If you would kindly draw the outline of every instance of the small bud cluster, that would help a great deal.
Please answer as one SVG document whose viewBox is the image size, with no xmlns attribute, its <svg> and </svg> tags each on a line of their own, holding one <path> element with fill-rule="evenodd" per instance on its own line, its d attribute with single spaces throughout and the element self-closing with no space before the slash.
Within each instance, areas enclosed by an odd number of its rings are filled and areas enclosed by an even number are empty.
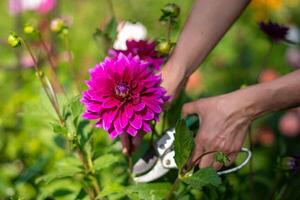
<svg viewBox="0 0 300 200">
<path fill-rule="evenodd" d="M 162 22 L 166 22 L 171 21 L 173 23 L 177 21 L 180 14 L 180 8 L 177 4 L 173 3 L 168 3 L 170 4 L 166 4 L 162 10 L 161 8 L 162 14 L 162 15 L 159 20 Z"/>
<path fill-rule="evenodd" d="M 8 44 L 12 47 L 17 47 L 21 46 L 21 38 L 15 33 L 13 32 L 12 31 L 8 37 L 8 41 L 7 39 Z"/>
<path fill-rule="evenodd" d="M 56 18 L 51 21 L 50 27 L 51 31 L 58 34 L 63 36 L 68 35 L 69 31 L 69 30 L 63 19 L 59 18 Z"/>
</svg>

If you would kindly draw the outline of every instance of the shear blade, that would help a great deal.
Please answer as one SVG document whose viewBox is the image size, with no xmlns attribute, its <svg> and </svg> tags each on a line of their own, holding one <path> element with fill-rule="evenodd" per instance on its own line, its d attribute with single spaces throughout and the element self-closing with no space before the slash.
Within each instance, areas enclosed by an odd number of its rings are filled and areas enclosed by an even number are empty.
<svg viewBox="0 0 300 200">
<path fill-rule="evenodd" d="M 134 181 L 137 183 L 145 183 L 153 181 L 163 176 L 167 173 L 168 173 L 169 169 L 165 168 L 162 164 L 161 160 L 159 159 L 158 159 L 155 165 L 152 170 L 145 174 L 140 176 L 134 177 Z"/>
<path fill-rule="evenodd" d="M 145 173 L 151 169 L 155 164 L 158 158 L 155 151 L 154 147 L 150 147 L 150 149 L 134 164 L 133 168 L 133 172 L 135 175 L 139 175 Z"/>
</svg>

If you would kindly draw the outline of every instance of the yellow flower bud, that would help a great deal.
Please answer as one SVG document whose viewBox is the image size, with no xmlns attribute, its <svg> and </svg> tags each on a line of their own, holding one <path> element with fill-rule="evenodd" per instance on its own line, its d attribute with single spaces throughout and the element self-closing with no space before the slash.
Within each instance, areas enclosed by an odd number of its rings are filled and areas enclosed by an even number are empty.
<svg viewBox="0 0 300 200">
<path fill-rule="evenodd" d="M 170 51 L 172 46 L 170 42 L 166 41 L 164 41 L 160 42 L 157 46 L 157 49 L 159 53 L 164 54 L 168 54 Z"/>
<path fill-rule="evenodd" d="M 28 24 L 26 24 L 23 29 L 24 33 L 28 34 L 32 34 L 35 30 L 35 29 L 32 25 Z"/>
<path fill-rule="evenodd" d="M 21 40 L 19 36 L 14 33 L 12 33 L 8 36 L 8 40 L 7 41 L 9 45 L 13 47 L 17 47 L 21 45 Z"/>
<path fill-rule="evenodd" d="M 55 18 L 57 19 L 52 20 L 50 26 L 51 31 L 56 32 L 54 33 L 58 33 L 60 32 L 65 28 L 65 24 L 63 20 L 59 18 Z"/>
</svg>

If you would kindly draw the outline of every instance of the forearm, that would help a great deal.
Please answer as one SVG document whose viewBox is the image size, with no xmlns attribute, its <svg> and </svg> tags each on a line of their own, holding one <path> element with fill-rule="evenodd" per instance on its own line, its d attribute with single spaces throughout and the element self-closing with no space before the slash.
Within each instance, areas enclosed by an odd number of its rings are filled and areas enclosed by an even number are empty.
<svg viewBox="0 0 300 200">
<path fill-rule="evenodd" d="M 240 101 L 243 105 L 243 101 L 246 106 L 244 106 L 245 112 L 249 114 L 252 119 L 254 119 L 264 114 L 269 112 L 276 111 L 292 107 L 300 106 L 300 70 L 291 73 L 273 81 L 265 83 L 255 85 L 241 90 L 236 93 L 237 94 L 231 93 Z"/>
<path fill-rule="evenodd" d="M 188 76 L 198 67 L 221 38 L 238 17 L 249 2 L 249 0 L 196 0 L 188 18 L 174 50 L 166 67 L 172 67 L 172 69 Z"/>
</svg>

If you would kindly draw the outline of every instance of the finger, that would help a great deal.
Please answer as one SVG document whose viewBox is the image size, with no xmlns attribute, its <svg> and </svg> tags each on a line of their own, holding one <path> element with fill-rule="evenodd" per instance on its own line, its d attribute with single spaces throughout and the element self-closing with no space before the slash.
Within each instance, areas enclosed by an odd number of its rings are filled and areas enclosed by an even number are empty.
<svg viewBox="0 0 300 200">
<path fill-rule="evenodd" d="M 197 105 L 193 102 L 189 102 L 191 103 L 187 103 L 183 105 L 182 112 L 182 118 L 185 118 L 189 115 L 193 114 L 197 114 L 197 110 L 195 105 Z"/>
<path fill-rule="evenodd" d="M 227 157 L 229 158 L 229 162 L 228 166 L 229 166 L 234 163 L 238 154 L 239 153 L 232 153 Z"/>
<path fill-rule="evenodd" d="M 128 155 L 130 154 L 130 142 L 129 138 L 127 134 L 124 133 L 120 135 L 121 141 L 123 147 L 122 150 L 123 154 Z"/>
<path fill-rule="evenodd" d="M 139 133 L 134 137 L 132 139 L 132 151 L 136 151 L 137 149 L 140 145 L 145 134 L 146 133 Z"/>
<path fill-rule="evenodd" d="M 199 164 L 199 168 L 201 169 L 202 168 L 206 168 L 212 166 L 214 161 L 214 154 L 208 154 L 204 156 L 203 156 Z"/>
<path fill-rule="evenodd" d="M 216 161 L 214 161 L 212 167 L 213 165 L 213 167 L 216 171 L 220 170 L 223 166 L 220 162 Z"/>
</svg>

